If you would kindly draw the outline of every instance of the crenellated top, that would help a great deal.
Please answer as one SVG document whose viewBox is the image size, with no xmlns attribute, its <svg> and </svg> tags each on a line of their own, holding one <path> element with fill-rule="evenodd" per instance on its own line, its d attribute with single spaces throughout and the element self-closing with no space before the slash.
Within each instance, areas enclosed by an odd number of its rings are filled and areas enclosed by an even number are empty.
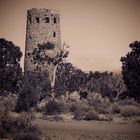
<svg viewBox="0 0 140 140">
<path fill-rule="evenodd" d="M 59 16 L 59 12 L 58 10 L 44 9 L 38 9 L 34 8 L 27 11 L 28 19 L 30 20 L 28 20 L 30 24 L 33 23 L 38 23 L 36 24 L 42 23 L 46 23 L 59 24 L 60 22 Z"/>
<path fill-rule="evenodd" d="M 42 8 L 38 9 L 37 8 L 33 8 L 26 11 L 31 12 L 48 12 L 55 13 L 59 13 L 59 10 L 55 10 Z"/>
</svg>

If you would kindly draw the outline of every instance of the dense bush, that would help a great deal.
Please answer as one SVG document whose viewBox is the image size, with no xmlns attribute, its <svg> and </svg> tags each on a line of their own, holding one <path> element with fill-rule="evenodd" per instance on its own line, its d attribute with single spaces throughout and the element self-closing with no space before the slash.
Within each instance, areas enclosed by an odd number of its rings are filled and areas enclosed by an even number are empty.
<svg viewBox="0 0 140 140">
<path fill-rule="evenodd" d="M 79 120 L 98 120 L 99 119 L 98 114 L 94 107 L 93 107 L 86 103 L 88 102 L 85 101 L 81 101 L 73 103 L 71 105 L 71 112 L 73 113 L 74 117 L 74 119 Z"/>
<path fill-rule="evenodd" d="M 111 113 L 116 113 L 116 114 L 120 113 L 121 107 L 123 106 L 121 106 L 116 102 L 115 102 L 111 105 L 110 109 L 111 108 L 110 114 Z"/>
<path fill-rule="evenodd" d="M 13 117 L 7 114 L 3 114 L 3 117 L 0 118 L 0 135 L 1 139 L 2 137 L 13 136 L 18 133 L 23 132 L 30 132 L 39 133 L 39 129 L 35 126 L 32 125 L 31 122 L 32 119 L 31 116 L 25 113 L 21 114 L 21 115 L 17 117 Z"/>
<path fill-rule="evenodd" d="M 18 100 L 16 108 L 17 113 L 18 112 L 24 111 L 28 111 L 32 108 L 34 108 L 36 107 L 38 102 L 45 98 L 46 96 L 50 96 L 50 89 L 51 91 L 50 83 L 48 79 L 48 74 L 47 72 L 43 72 L 35 71 L 33 72 L 29 72 L 25 74 L 23 79 L 22 80 L 22 86 L 20 87 Z"/>
<path fill-rule="evenodd" d="M 83 101 L 79 101 L 77 102 L 71 103 L 71 106 L 70 111 L 73 112 L 77 111 L 77 110 L 85 112 L 86 111 L 90 108 L 89 107 L 87 103 Z"/>
<path fill-rule="evenodd" d="M 89 107 L 87 103 L 83 101 L 79 101 L 79 102 L 72 103 L 71 105 L 71 109 L 70 110 L 73 114 L 74 115 L 74 119 L 79 120 L 83 120 L 85 117 L 86 112 L 89 110 Z"/>
<path fill-rule="evenodd" d="M 10 118 L 9 111 L 13 111 L 15 107 L 16 97 L 17 96 L 11 95 L 6 96 L 8 97 L 0 96 L 0 137 L 5 137 L 7 133 L 11 133 L 13 129 L 14 128 L 10 128 L 13 127 L 13 122 L 15 122 L 15 121 L 11 116 Z"/>
<path fill-rule="evenodd" d="M 103 98 L 100 93 L 92 93 L 87 96 L 87 101 L 89 105 L 89 106 L 93 106 L 98 113 L 102 113 L 105 114 L 109 113 L 108 108 L 108 107 L 110 104 L 110 103 L 109 99 L 105 97 Z"/>
<path fill-rule="evenodd" d="M 8 96 L 0 96 L 0 110 L 3 110 L 8 112 L 9 111 L 14 111 L 16 105 L 17 99 L 17 95 L 13 94 L 9 94 Z"/>
<path fill-rule="evenodd" d="M 99 117 L 97 112 L 96 112 L 94 108 L 90 108 L 86 110 L 81 110 L 79 109 L 74 111 L 73 114 L 74 115 L 74 119 L 79 120 L 99 120 Z"/>
<path fill-rule="evenodd" d="M 99 118 L 98 113 L 93 109 L 91 110 L 90 110 L 85 114 L 85 118 L 83 119 L 88 120 L 98 120 Z"/>
<path fill-rule="evenodd" d="M 73 113 L 74 117 L 73 119 L 80 120 L 84 120 L 86 112 L 82 111 L 79 109 L 77 111 L 76 109 Z"/>
<path fill-rule="evenodd" d="M 110 114 L 111 113 L 115 114 L 113 113 L 120 114 L 123 116 L 132 116 L 137 114 L 136 111 L 137 113 L 139 108 L 140 110 L 140 105 L 133 99 L 125 99 L 123 100 L 119 100 L 115 102 L 114 102 L 109 106 L 110 110 Z"/>
<path fill-rule="evenodd" d="M 11 97 L 10 99 L 9 96 L 7 97 L 0 97 L 1 98 L 0 103 L 0 138 L 9 137 L 16 135 L 17 133 L 24 132 L 33 132 L 38 134 L 39 133 L 39 129 L 35 126 L 33 126 L 31 122 L 33 118 L 32 114 L 29 114 L 24 112 L 20 114 L 17 114 L 13 112 L 12 114 L 11 111 L 13 111 L 14 107 L 14 103 L 9 101 L 11 101 Z M 13 96 L 12 94 L 12 98 L 13 100 Z"/>
<path fill-rule="evenodd" d="M 140 115 L 140 108 L 139 108 L 135 106 L 130 105 L 122 107 L 121 112 L 120 110 L 120 114 L 124 117 L 128 117 Z"/>
<path fill-rule="evenodd" d="M 46 114 L 53 115 L 61 113 L 65 113 L 69 112 L 70 108 L 68 103 L 61 101 L 56 100 L 54 101 L 49 101 L 46 105 Z"/>
</svg>

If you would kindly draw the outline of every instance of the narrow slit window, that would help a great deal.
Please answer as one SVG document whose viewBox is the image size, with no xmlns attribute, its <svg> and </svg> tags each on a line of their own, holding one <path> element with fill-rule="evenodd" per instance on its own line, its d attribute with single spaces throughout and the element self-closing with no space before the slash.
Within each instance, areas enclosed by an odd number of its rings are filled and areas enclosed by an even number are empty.
<svg viewBox="0 0 140 140">
<path fill-rule="evenodd" d="M 53 37 L 56 37 L 56 32 L 54 32 L 53 35 Z"/>
<path fill-rule="evenodd" d="M 29 35 L 29 39 L 32 39 L 31 35 Z"/>
<path fill-rule="evenodd" d="M 49 23 L 50 21 L 49 17 L 46 17 L 45 19 L 45 23 Z"/>
<path fill-rule="evenodd" d="M 54 23 L 57 23 L 57 19 L 55 17 L 54 19 Z"/>
<path fill-rule="evenodd" d="M 32 22 L 31 17 L 29 17 L 29 22 L 31 25 Z"/>
<path fill-rule="evenodd" d="M 39 17 L 36 17 L 36 22 L 39 23 L 40 22 Z"/>
<path fill-rule="evenodd" d="M 27 53 L 28 56 L 30 56 L 30 53 Z"/>
</svg>

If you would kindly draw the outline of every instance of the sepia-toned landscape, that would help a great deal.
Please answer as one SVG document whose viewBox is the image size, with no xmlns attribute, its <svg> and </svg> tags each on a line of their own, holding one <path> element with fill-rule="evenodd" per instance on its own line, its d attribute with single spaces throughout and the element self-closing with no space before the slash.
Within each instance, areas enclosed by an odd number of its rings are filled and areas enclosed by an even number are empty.
<svg viewBox="0 0 140 140">
<path fill-rule="evenodd" d="M 26 0 L 22 2 L 17 0 L 0 1 L 0 14 L 1 18 L 0 27 L 0 140 L 140 140 L 140 27 L 139 29 L 140 21 L 139 17 L 140 13 L 140 0 L 79 0 L 75 1 L 53 0 Z"/>
</svg>

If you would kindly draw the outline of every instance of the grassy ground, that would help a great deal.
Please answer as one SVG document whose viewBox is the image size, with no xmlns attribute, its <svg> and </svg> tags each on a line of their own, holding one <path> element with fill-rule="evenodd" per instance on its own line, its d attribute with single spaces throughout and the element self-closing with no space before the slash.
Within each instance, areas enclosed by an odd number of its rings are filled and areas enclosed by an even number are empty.
<svg viewBox="0 0 140 140">
<path fill-rule="evenodd" d="M 39 120 L 39 119 L 35 121 L 35 125 L 36 123 L 41 129 L 43 133 L 44 137 L 45 140 L 140 140 L 140 125 L 130 124 L 124 124 L 104 122 L 96 122 L 92 121 L 88 122 L 82 121 L 61 122 L 49 121 L 43 120 Z"/>
</svg>

